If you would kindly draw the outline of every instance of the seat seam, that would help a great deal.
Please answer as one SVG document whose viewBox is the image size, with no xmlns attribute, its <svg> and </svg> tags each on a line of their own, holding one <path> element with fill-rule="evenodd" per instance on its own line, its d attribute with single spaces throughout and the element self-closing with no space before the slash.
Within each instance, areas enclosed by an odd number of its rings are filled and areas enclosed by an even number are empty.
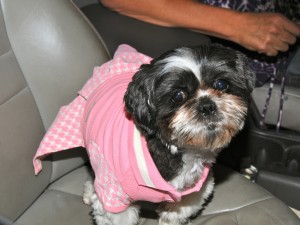
<svg viewBox="0 0 300 225">
<path fill-rule="evenodd" d="M 274 214 L 270 214 L 268 211 L 264 210 L 264 214 L 265 212 L 268 216 L 272 217 L 273 215 Z M 282 225 L 286 225 L 285 224 L 282 220 L 277 220 L 277 223 L 279 221 Z M 259 207 L 257 208 L 262 209 L 263 209 L 265 208 Z M 276 215 L 276 214 L 275 213 L 275 215 Z M 274 217 L 273 216 L 273 218 L 274 218 Z"/>
<path fill-rule="evenodd" d="M 202 215 L 205 216 L 209 216 L 216 215 L 222 213 L 233 213 L 236 221 L 237 225 L 239 224 L 237 214 L 237 210 L 239 210 L 249 206 L 253 205 L 257 203 L 263 202 L 270 199 L 276 199 L 276 197 L 272 196 L 273 197 L 266 198 L 259 201 L 254 202 L 248 205 L 234 209 L 233 210 L 221 211 L 214 213 Z M 268 211 L 264 211 L 264 213 L 265 213 L 269 216 L 273 218 L 274 218 L 272 213 L 271 215 Z M 280 223 L 283 225 L 286 224 L 281 220 L 280 219 Z M 260 209 L 264 209 L 264 207 L 257 207 Z"/>
<path fill-rule="evenodd" d="M 80 198 L 84 197 L 82 195 L 78 195 L 73 193 L 68 192 L 56 189 L 51 189 L 47 188 L 44 192 L 43 194 L 47 193 L 48 192 L 56 192 L 65 194 L 76 197 Z"/>
<path fill-rule="evenodd" d="M 6 104 L 11 101 L 16 97 L 21 94 L 21 93 L 27 89 L 29 90 L 29 88 L 30 87 L 26 86 L 25 87 L 15 93 L 10 97 L 4 101 L 5 102 L 0 103 L 0 107 L 4 106 Z"/>
<path fill-rule="evenodd" d="M 25 214 L 27 210 L 33 206 L 40 198 L 48 192 L 58 192 L 68 194 L 73 196 L 76 197 L 80 198 L 81 196 L 70 193 L 57 190 L 50 189 L 46 188 L 41 194 L 37 196 L 37 198 L 33 201 L 32 202 L 29 206 L 25 208 L 25 210 L 14 220 L 17 221 Z"/>
<path fill-rule="evenodd" d="M 239 224 L 237 215 L 236 210 L 234 211 L 233 212 L 235 219 L 235 221 L 237 225 Z"/>
<path fill-rule="evenodd" d="M 10 47 L 7 51 L 0 55 L 0 59 L 1 58 L 11 52 L 13 52 L 11 48 Z"/>
<path fill-rule="evenodd" d="M 271 196 L 255 201 L 243 206 L 230 209 L 226 210 L 219 210 L 221 211 L 206 214 L 202 215 L 205 216 L 212 215 L 222 213 L 233 212 L 240 209 L 251 206 L 258 203 L 271 199 L 275 199 L 275 197 Z"/>
</svg>

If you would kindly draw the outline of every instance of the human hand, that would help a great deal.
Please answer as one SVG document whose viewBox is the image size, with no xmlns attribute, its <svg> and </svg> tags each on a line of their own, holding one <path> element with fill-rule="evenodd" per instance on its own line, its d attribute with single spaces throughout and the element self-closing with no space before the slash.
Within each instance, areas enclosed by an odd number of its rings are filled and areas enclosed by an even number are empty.
<svg viewBox="0 0 300 225">
<path fill-rule="evenodd" d="M 250 13 L 239 13 L 235 21 L 233 21 L 235 32 L 233 36 L 232 40 L 237 43 L 248 49 L 271 56 L 276 56 L 279 52 L 283 52 L 288 51 L 290 45 L 293 45 L 300 36 L 300 24 L 295 23 L 289 20 L 281 14 L 273 13 Z"/>
</svg>

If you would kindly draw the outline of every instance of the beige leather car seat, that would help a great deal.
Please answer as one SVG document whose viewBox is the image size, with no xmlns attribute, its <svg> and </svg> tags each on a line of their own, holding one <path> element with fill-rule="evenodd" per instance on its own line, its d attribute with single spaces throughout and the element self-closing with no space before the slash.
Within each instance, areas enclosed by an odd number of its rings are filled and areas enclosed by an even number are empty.
<svg viewBox="0 0 300 225">
<path fill-rule="evenodd" d="M 109 59 L 104 43 L 80 12 L 71 0 L 0 0 L 0 181 L 0 224 L 37 225 L 71 225 L 93 224 L 90 207 L 83 204 L 82 197 L 83 183 L 90 175 L 89 168 L 86 164 L 86 155 L 84 149 L 75 149 L 71 155 L 70 151 L 47 158 L 43 163 L 43 172 L 35 177 L 33 170 L 32 159 L 42 137 L 51 124 L 60 107 L 68 103 L 75 97 L 77 92 L 91 75 L 94 66 L 101 64 Z M 202 214 L 195 219 L 193 224 L 286 224 L 300 224 L 299 220 L 287 206 L 269 193 L 238 174 L 218 165 L 215 169 L 216 179 L 216 190 L 212 200 Z M 140 224 L 157 224 L 157 220 L 144 218 Z"/>
<path fill-rule="evenodd" d="M 91 74 L 94 66 L 102 63 L 109 58 L 104 46 L 99 38 L 74 6 L 71 1 L 62 0 L 28 0 L 24 1 L 12 0 L 0 0 L 0 6 L 0 158 L 0 175 L 1 179 L 0 190 L 0 214 L 13 221 L 19 219 L 18 224 L 33 224 L 28 218 L 32 219 L 35 224 L 44 224 L 37 218 L 47 219 L 41 215 L 46 214 L 51 218 L 61 222 L 56 224 L 71 224 L 72 220 L 78 220 L 83 212 L 89 213 L 89 208 L 83 205 L 80 197 L 82 185 L 73 185 L 74 180 L 68 181 L 66 191 L 55 189 L 57 182 L 52 187 L 48 187 L 53 181 L 84 164 L 85 151 L 75 150 L 73 156 L 65 155 L 58 155 L 45 161 L 42 175 L 34 176 L 31 160 L 45 131 L 51 124 L 61 106 L 70 102 Z M 35 212 L 35 208 L 40 210 L 39 214 Z M 55 224 L 53 221 L 49 220 L 48 224 Z M 78 218 L 71 218 L 74 213 Z M 28 213 L 19 218 L 25 211 Z M 66 219 L 65 223 L 59 215 Z M 30 215 L 31 211 L 35 215 Z M 77 171 L 85 170 L 82 168 Z"/>
</svg>

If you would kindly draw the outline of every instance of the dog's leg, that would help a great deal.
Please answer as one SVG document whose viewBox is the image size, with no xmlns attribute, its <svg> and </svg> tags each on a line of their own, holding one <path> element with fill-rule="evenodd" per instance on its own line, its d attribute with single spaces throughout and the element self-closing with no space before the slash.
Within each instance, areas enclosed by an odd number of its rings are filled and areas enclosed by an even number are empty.
<svg viewBox="0 0 300 225">
<path fill-rule="evenodd" d="M 159 225 L 181 225 L 189 223 L 189 218 L 194 215 L 202 209 L 205 202 L 213 192 L 214 183 L 214 179 L 211 173 L 210 173 L 206 181 L 203 185 L 200 191 L 183 197 L 181 201 L 177 203 L 168 203 L 164 204 L 162 208 L 159 209 Z"/>
<path fill-rule="evenodd" d="M 94 187 L 92 181 L 86 181 L 84 185 L 84 189 L 83 198 L 84 203 L 92 206 L 93 210 L 94 219 L 95 219 L 97 225 L 135 225 L 138 223 L 139 219 L 139 207 L 135 205 L 132 205 L 128 207 L 125 211 L 118 213 L 112 213 L 108 212 L 104 209 L 95 192 Z"/>
<path fill-rule="evenodd" d="M 118 213 L 113 213 L 105 211 L 105 210 L 95 194 L 92 197 L 92 205 L 94 218 L 96 222 L 97 225 L 136 225 L 139 221 L 139 207 L 135 205 L 132 205 L 128 207 L 125 211 Z"/>
<path fill-rule="evenodd" d="M 84 184 L 83 197 L 83 202 L 88 205 L 89 205 L 93 204 L 91 202 L 91 198 L 92 196 L 95 192 L 94 188 L 93 183 L 91 180 L 87 180 Z"/>
</svg>

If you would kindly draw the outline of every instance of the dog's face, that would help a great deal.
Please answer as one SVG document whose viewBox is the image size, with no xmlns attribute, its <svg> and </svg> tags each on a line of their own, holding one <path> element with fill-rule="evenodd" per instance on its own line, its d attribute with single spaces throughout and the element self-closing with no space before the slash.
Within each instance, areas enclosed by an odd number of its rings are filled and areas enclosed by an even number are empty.
<svg viewBox="0 0 300 225">
<path fill-rule="evenodd" d="M 185 47 L 175 49 L 164 54 L 158 58 L 153 60 L 150 65 L 142 65 L 141 69 L 134 75 L 133 81 L 129 84 L 128 89 L 124 97 L 126 109 L 133 117 L 137 126 L 143 131 L 146 137 L 150 137 L 154 135 L 168 146 L 176 146 L 176 149 L 199 149 L 213 151 L 217 151 L 227 145 L 235 134 L 242 129 L 248 108 L 248 103 L 250 99 L 250 94 L 254 86 L 255 77 L 253 72 L 248 68 L 245 56 L 237 52 L 212 45 L 210 46 L 201 46 L 193 48 Z"/>
</svg>

